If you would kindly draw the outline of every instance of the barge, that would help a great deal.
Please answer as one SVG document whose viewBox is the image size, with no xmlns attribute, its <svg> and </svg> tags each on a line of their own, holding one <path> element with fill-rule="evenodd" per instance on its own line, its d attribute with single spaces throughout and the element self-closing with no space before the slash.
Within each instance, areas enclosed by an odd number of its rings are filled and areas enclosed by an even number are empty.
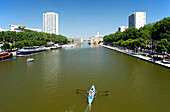
<svg viewBox="0 0 170 112">
<path fill-rule="evenodd" d="M 39 53 L 47 50 L 45 48 L 37 47 L 24 47 L 24 48 L 17 51 L 17 56 L 28 56 L 32 54 Z"/>
<path fill-rule="evenodd" d="M 8 59 L 12 59 L 12 54 L 11 54 L 7 52 L 3 52 L 1 53 L 0 54 L 0 61 L 3 61 Z"/>
</svg>

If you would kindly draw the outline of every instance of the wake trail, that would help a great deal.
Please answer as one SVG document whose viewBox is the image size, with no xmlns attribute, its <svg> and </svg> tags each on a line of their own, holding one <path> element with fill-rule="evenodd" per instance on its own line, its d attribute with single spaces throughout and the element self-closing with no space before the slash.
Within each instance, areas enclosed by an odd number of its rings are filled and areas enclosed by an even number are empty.
<svg viewBox="0 0 170 112">
<path fill-rule="evenodd" d="M 91 112 L 91 105 L 88 105 L 85 111 L 86 112 Z"/>
</svg>

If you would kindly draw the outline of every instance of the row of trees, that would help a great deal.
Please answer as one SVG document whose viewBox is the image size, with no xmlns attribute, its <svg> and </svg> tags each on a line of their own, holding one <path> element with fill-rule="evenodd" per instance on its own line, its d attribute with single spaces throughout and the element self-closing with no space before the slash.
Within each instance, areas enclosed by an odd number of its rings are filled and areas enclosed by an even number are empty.
<svg viewBox="0 0 170 112">
<path fill-rule="evenodd" d="M 170 17 L 166 17 L 168 18 L 164 18 L 164 19 L 152 24 L 148 24 L 143 27 L 142 27 L 139 29 L 133 28 L 135 27 L 130 27 L 123 32 L 117 31 L 116 33 L 104 36 L 104 43 L 107 44 L 114 45 L 118 45 L 123 47 L 130 48 L 134 49 L 135 47 L 146 48 L 146 46 L 150 47 L 150 49 L 154 50 L 160 53 L 167 51 L 169 54 L 170 52 Z"/>
<path fill-rule="evenodd" d="M 65 44 L 69 42 L 68 41 L 67 37 L 60 35 L 50 34 L 42 32 L 30 31 L 31 30 L 26 30 L 22 32 L 18 32 L 18 33 L 14 31 L 7 31 L 3 32 L 5 31 L 0 32 L 0 41 L 6 42 L 7 45 L 7 42 L 14 43 L 15 41 L 15 44 L 10 47 L 15 48 L 13 47 L 17 48 L 21 48 L 25 46 L 36 46 L 47 45 L 47 42 L 52 42 L 50 41 L 61 44 Z"/>
</svg>

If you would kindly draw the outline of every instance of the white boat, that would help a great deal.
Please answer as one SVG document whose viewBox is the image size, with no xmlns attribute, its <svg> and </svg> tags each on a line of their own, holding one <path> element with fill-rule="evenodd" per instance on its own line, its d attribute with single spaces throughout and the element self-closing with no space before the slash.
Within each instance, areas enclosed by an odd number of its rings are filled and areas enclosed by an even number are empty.
<svg viewBox="0 0 170 112">
<path fill-rule="evenodd" d="M 67 45 L 62 45 L 62 48 L 74 48 L 76 44 L 65 44 Z"/>
<path fill-rule="evenodd" d="M 34 61 L 33 57 L 31 57 L 27 59 L 27 62 L 31 62 Z"/>
<path fill-rule="evenodd" d="M 24 47 L 24 48 L 17 51 L 17 56 L 27 56 L 32 54 L 41 52 L 46 51 L 46 49 L 38 47 Z"/>
</svg>

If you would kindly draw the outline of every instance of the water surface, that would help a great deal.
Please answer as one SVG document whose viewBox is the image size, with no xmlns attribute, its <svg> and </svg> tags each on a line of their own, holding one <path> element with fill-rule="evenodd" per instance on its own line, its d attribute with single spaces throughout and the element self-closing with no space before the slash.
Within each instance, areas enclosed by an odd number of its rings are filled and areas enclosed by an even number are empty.
<svg viewBox="0 0 170 112">
<path fill-rule="evenodd" d="M 91 106 L 91 111 L 94 112 L 170 112 L 170 70 L 166 68 L 123 54 L 105 48 L 86 45 L 81 46 L 81 47 L 73 49 L 63 49 L 45 52 L 33 56 L 36 61 L 28 63 L 26 61 L 27 57 L 20 57 L 15 60 L 11 60 L 0 62 L 0 112 L 84 112 L 88 109 L 87 98 L 83 95 L 75 93 L 76 89 L 80 89 L 89 90 L 92 85 L 95 84 L 97 90 L 109 90 L 109 96 L 99 96 L 106 93 L 98 93 L 99 95 L 93 102 Z"/>
</svg>

